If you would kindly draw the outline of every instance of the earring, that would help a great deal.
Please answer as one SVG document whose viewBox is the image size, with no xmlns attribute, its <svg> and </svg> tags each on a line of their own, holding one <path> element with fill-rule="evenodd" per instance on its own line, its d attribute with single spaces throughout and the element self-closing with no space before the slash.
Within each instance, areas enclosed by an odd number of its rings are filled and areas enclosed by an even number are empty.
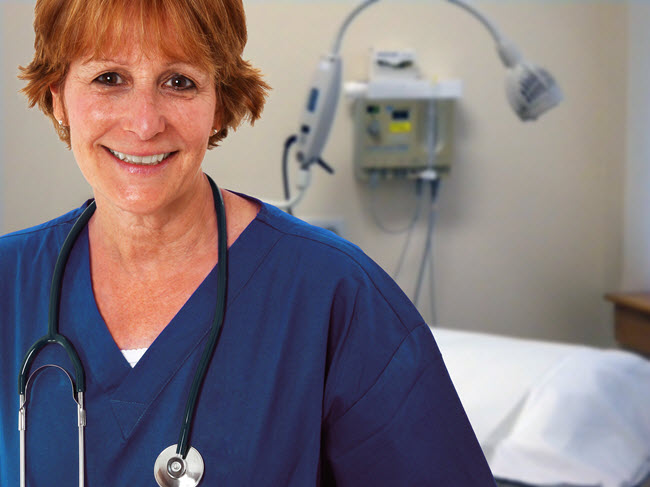
<svg viewBox="0 0 650 487">
<path fill-rule="evenodd" d="M 213 129 L 212 134 L 213 136 L 217 134 L 218 132 L 218 130 L 217 129 Z"/>
</svg>

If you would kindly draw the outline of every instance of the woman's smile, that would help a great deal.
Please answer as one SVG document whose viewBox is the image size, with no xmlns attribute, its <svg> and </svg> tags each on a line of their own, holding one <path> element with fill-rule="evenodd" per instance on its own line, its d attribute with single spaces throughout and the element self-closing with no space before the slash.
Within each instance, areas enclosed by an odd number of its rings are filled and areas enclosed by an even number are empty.
<svg viewBox="0 0 650 487">
<path fill-rule="evenodd" d="M 168 152 L 150 155 L 146 155 L 142 156 L 129 154 L 121 152 L 108 148 L 109 152 L 118 158 L 123 161 L 131 164 L 144 165 L 157 165 L 172 154 L 172 152 Z"/>
</svg>

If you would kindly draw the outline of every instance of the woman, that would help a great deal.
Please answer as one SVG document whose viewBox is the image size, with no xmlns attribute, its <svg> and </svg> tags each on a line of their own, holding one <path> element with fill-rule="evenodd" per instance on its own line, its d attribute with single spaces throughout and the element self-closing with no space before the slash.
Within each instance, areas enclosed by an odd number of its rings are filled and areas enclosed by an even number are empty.
<svg viewBox="0 0 650 487">
<path fill-rule="evenodd" d="M 35 13 L 35 59 L 22 71 L 27 97 L 52 119 L 61 139 L 69 145 L 95 199 L 51 222 L 0 238 L 0 282 L 2 343 L 0 469 L 3 485 L 19 485 L 18 432 L 15 426 L 15 383 L 25 352 L 47 330 L 50 281 L 64 240 L 86 207 L 97 207 L 72 246 L 62 279 L 58 330 L 73 344 L 85 369 L 87 423 L 84 467 L 87 485 L 154 485 L 153 467 L 160 453 L 177 439 L 188 394 L 216 312 L 219 270 L 225 267 L 218 254 L 220 231 L 215 210 L 220 199 L 201 169 L 204 154 L 245 118 L 258 119 L 267 89 L 258 72 L 240 58 L 247 38 L 241 0 L 38 0 Z M 494 483 L 428 328 L 400 289 L 356 247 L 247 197 L 222 190 L 227 224 L 228 277 L 225 321 L 198 398 L 189 441 L 206 463 L 201 485 L 488 486 Z M 73 371 L 68 355 L 61 347 L 47 346 L 35 358 L 27 391 L 26 473 L 28 485 L 75 485 L 77 475 L 77 422 L 68 379 L 59 369 L 38 367 L 52 363 Z"/>
</svg>

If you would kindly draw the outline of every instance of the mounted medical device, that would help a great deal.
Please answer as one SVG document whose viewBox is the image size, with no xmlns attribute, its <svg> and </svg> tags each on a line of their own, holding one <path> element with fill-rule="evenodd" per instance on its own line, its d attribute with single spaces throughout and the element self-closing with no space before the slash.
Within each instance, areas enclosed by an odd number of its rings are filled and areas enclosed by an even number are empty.
<svg viewBox="0 0 650 487">
<path fill-rule="evenodd" d="M 291 208 L 298 203 L 309 186 L 311 166 L 316 163 L 331 171 L 321 158 L 334 118 L 342 82 L 342 62 L 340 54 L 341 43 L 347 29 L 353 20 L 365 9 L 379 0 L 365 0 L 352 11 L 344 21 L 337 34 L 332 50 L 320 60 L 312 80 L 305 107 L 302 114 L 297 135 L 290 137 L 285 145 L 284 163 L 286 167 L 290 145 L 296 144 L 296 158 L 300 166 L 299 180 L 297 184 L 298 194 L 292 198 L 288 197 L 288 187 L 285 183 L 285 201 L 271 203 L 283 208 Z M 488 30 L 495 41 L 498 54 L 508 70 L 506 77 L 506 93 L 508 101 L 519 118 L 524 121 L 534 120 L 559 103 L 563 97 L 562 92 L 551 75 L 546 70 L 526 61 L 513 43 L 503 36 L 493 23 L 473 6 L 462 0 L 447 0 L 462 8 L 479 20 Z"/>
<path fill-rule="evenodd" d="M 412 50 L 372 51 L 369 80 L 365 82 L 349 82 L 345 84 L 346 95 L 353 100 L 353 112 L 355 132 L 354 155 L 356 177 L 364 182 L 373 177 L 396 178 L 415 178 L 448 173 L 452 160 L 452 138 L 450 133 L 453 122 L 454 102 L 462 95 L 462 84 L 459 80 L 431 81 L 422 76 L 418 67 L 416 53 Z"/>
</svg>

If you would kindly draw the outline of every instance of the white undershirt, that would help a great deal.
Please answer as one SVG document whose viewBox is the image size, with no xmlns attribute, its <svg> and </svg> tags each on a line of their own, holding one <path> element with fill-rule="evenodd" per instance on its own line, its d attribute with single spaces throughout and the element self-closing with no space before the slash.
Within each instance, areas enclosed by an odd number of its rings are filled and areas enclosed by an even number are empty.
<svg viewBox="0 0 650 487">
<path fill-rule="evenodd" d="M 140 348 L 138 349 L 121 350 L 121 351 L 125 358 L 131 366 L 133 368 L 142 357 L 147 350 L 147 348 Z"/>
</svg>

